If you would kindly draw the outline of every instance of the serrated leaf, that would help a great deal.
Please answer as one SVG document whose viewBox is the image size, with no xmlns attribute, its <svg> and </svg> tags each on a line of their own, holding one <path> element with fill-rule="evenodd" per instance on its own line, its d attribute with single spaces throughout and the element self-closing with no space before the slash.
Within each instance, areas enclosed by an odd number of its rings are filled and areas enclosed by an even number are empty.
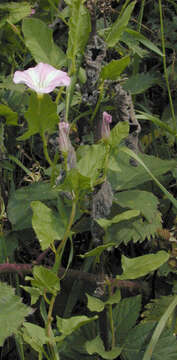
<svg viewBox="0 0 177 360">
<path fill-rule="evenodd" d="M 103 359 L 116 359 L 120 354 L 122 350 L 121 348 L 117 347 L 111 348 L 113 349 L 109 351 L 105 351 L 103 343 L 100 337 L 101 336 L 97 336 L 96 338 L 90 341 L 87 341 L 85 344 L 86 349 L 89 354 L 92 355 L 95 353 L 99 354 Z"/>
<path fill-rule="evenodd" d="M 62 318 L 58 316 L 57 317 L 57 325 L 59 332 L 66 336 L 70 335 L 71 333 L 77 330 L 82 326 L 87 324 L 97 319 L 98 318 L 97 316 L 91 317 L 90 318 L 86 316 L 74 316 L 67 319 Z"/>
<path fill-rule="evenodd" d="M 64 65 L 66 65 L 66 56 L 62 50 L 54 43 L 52 35 L 52 31 L 42 20 L 34 18 L 27 18 L 23 20 L 22 29 L 24 36 L 26 46 L 27 46 L 36 62 L 37 63 L 41 62 L 49 64 L 57 68 L 61 68 Z"/>
<path fill-rule="evenodd" d="M 105 231 L 109 226 L 110 226 L 115 223 L 121 222 L 122 221 L 131 219 L 132 217 L 136 217 L 141 213 L 137 210 L 129 210 L 117 215 L 111 219 L 102 218 L 96 219 L 96 221 L 100 226 L 104 228 Z"/>
<path fill-rule="evenodd" d="M 86 45 L 88 41 L 90 30 L 91 32 L 91 24 L 89 11 L 87 9 L 83 4 L 83 0 L 71 0 L 73 1 L 69 4 L 71 8 L 71 16 L 69 22 L 69 34 L 68 45 L 67 56 L 74 61 L 75 61 L 75 57 L 79 54 L 83 54 Z"/>
<path fill-rule="evenodd" d="M 31 314 L 32 313 L 32 309 L 28 307 L 20 301 L 22 300 L 19 296 L 15 295 L 15 289 L 5 283 L 0 282 L 0 321 L 1 325 L 0 330 L 0 346 L 3 346 L 3 344 L 6 338 L 12 335 L 17 332 L 18 328 L 22 325 L 25 320 L 25 317 Z"/>
<path fill-rule="evenodd" d="M 109 79 L 112 80 L 116 80 L 128 65 L 129 65 L 130 61 L 130 57 L 129 56 L 125 56 L 127 57 L 122 58 L 119 60 L 113 60 L 109 63 L 103 67 L 102 67 L 101 71 L 100 76 L 102 79 L 103 80 Z"/>
<path fill-rule="evenodd" d="M 159 321 L 162 316 L 165 312 L 168 307 L 174 298 L 175 296 L 170 295 L 168 296 L 161 296 L 160 298 L 152 299 L 149 303 L 145 305 L 145 310 L 141 315 L 142 319 L 142 323 L 150 322 Z"/>
<path fill-rule="evenodd" d="M 123 208 L 129 208 L 139 210 L 140 212 L 147 220 L 149 222 L 153 221 L 154 217 L 156 215 L 159 202 L 156 196 L 152 193 L 146 191 L 136 190 L 131 190 L 127 191 L 119 192 L 119 193 L 115 195 L 114 201 L 118 204 Z"/>
<path fill-rule="evenodd" d="M 128 23 L 133 10 L 136 3 L 136 1 L 132 1 L 127 7 L 124 11 L 120 18 L 119 16 L 116 21 L 113 24 L 106 38 L 106 42 L 109 47 L 112 47 L 116 45 L 116 44 L 120 39 L 122 34 L 125 30 Z"/>
<path fill-rule="evenodd" d="M 39 99 L 36 93 L 32 92 L 30 97 L 29 106 L 27 111 L 24 115 L 28 123 L 28 130 L 23 135 L 18 138 L 18 140 L 25 140 L 37 133 L 38 133 L 42 136 L 45 132 L 49 132 L 54 129 L 57 123 L 58 123 L 57 108 L 57 103 L 53 102 L 49 94 L 43 94 L 43 97 Z"/>
<path fill-rule="evenodd" d="M 9 199 L 8 206 L 8 217 L 13 227 L 13 230 L 22 230 L 26 228 L 30 228 L 32 225 L 31 221 L 32 217 L 32 210 L 30 205 L 32 201 L 39 200 L 43 201 L 48 200 L 53 200 L 57 198 L 57 192 L 51 188 L 50 184 L 46 183 L 38 182 L 40 183 L 34 183 L 30 185 L 21 188 L 12 193 Z"/>
<path fill-rule="evenodd" d="M 10 109 L 11 108 L 6 105 L 2 104 L 0 104 L 0 116 L 1 116 L 5 117 L 6 121 L 6 124 L 9 125 L 18 125 L 18 114 Z"/>
<path fill-rule="evenodd" d="M 55 240 L 61 240 L 64 234 L 65 230 L 64 224 L 63 223 L 57 214 L 44 204 L 42 202 L 38 201 L 35 201 L 31 202 L 31 207 L 33 211 L 32 224 L 33 228 L 40 243 L 42 250 L 44 250 L 48 248 Z"/>
<path fill-rule="evenodd" d="M 169 254 L 162 250 L 155 254 L 151 254 L 145 255 L 131 259 L 123 255 L 122 256 L 122 264 L 123 274 L 121 275 L 117 275 L 117 278 L 122 280 L 131 279 L 135 279 L 146 275 L 150 272 L 154 271 L 169 259 Z"/>
<path fill-rule="evenodd" d="M 133 95 L 135 94 L 139 94 L 144 92 L 155 84 L 157 84 L 159 81 L 159 76 L 155 75 L 157 74 L 152 73 L 148 72 L 150 73 L 140 73 L 129 77 L 127 81 L 123 84 L 123 89 L 129 92 Z"/>
</svg>

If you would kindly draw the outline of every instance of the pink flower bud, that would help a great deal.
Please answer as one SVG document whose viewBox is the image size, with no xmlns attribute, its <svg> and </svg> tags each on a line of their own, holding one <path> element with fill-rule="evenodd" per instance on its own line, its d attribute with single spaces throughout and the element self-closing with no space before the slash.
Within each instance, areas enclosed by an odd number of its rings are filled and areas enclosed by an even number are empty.
<svg viewBox="0 0 177 360">
<path fill-rule="evenodd" d="M 71 144 L 70 141 L 69 136 L 69 132 L 70 128 L 68 123 L 66 122 L 60 122 L 58 126 L 59 126 L 59 140 L 58 138 L 59 144 L 59 148 L 61 152 L 68 152 Z"/>
<path fill-rule="evenodd" d="M 112 121 L 112 116 L 106 112 L 103 112 L 103 117 L 101 129 L 101 138 L 106 139 L 109 137 L 110 133 L 110 124 Z"/>
</svg>

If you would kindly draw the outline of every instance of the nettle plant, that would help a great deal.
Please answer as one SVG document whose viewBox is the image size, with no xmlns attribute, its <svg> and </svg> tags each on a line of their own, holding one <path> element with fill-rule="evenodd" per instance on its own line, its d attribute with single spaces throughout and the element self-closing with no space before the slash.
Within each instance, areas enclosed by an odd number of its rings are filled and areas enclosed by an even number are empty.
<svg viewBox="0 0 177 360">
<path fill-rule="evenodd" d="M 144 320 L 137 324 L 141 308 L 141 295 L 122 297 L 121 288 L 139 291 L 145 284 L 134 280 L 155 271 L 169 260 L 170 254 L 163 250 L 156 251 L 140 256 L 120 256 L 120 264 L 111 269 L 112 276 L 106 274 L 106 264 L 112 254 L 123 245 L 140 243 L 153 239 L 162 227 L 161 213 L 158 208 L 159 199 L 144 186 L 152 179 L 176 209 L 177 201 L 156 178 L 173 169 L 176 164 L 173 160 L 163 160 L 140 153 L 138 147 L 138 136 L 141 129 L 135 115 L 131 97 L 122 86 L 125 76 L 121 75 L 131 63 L 132 51 L 130 37 L 161 55 L 160 50 L 141 34 L 127 27 L 136 2 L 126 1 L 116 21 L 110 26 L 97 32 L 94 28 L 94 17 L 82 0 L 67 0 L 64 8 L 60 12 L 53 1 L 51 5 L 68 28 L 68 41 L 66 53 L 54 43 L 51 30 L 39 17 L 25 17 L 31 14 L 31 6 L 26 3 L 16 3 L 4 4 L 3 11 L 8 10 L 7 22 L 25 45 L 25 53 L 31 52 L 30 60 L 38 64 L 15 72 L 12 81 L 4 83 L 4 88 L 26 93 L 27 98 L 23 114 L 19 111 L 27 123 L 27 131 L 20 127 L 19 142 L 26 142 L 34 138 L 33 149 L 39 140 L 43 146 L 42 166 L 44 176 L 39 179 L 17 159 L 10 154 L 8 158 L 24 170 L 33 183 L 11 192 L 7 208 L 8 219 L 11 224 L 11 231 L 1 230 L 1 242 L 5 261 L 0 266 L 1 272 L 14 272 L 27 275 L 21 289 L 30 295 L 31 307 L 22 303 L 20 296 L 16 295 L 12 287 L 3 282 L 0 283 L 1 322 L 0 343 L 2 347 L 6 338 L 14 334 L 21 358 L 25 358 L 22 343 L 27 344 L 35 351 L 30 355 L 39 359 L 115 359 L 119 357 L 125 359 L 158 359 L 164 342 L 169 343 L 172 351 L 167 353 L 166 359 L 174 359 L 177 349 L 176 341 L 169 327 L 164 329 L 177 304 L 177 296 L 169 296 L 159 300 L 159 307 L 165 309 L 165 314 L 153 311 L 157 304 L 149 303 L 150 310 L 144 313 Z M 12 241 L 20 237 L 23 242 L 28 229 L 31 237 L 40 243 L 40 251 L 37 258 L 31 263 L 18 264 L 6 262 L 12 252 Z M 75 241 L 78 234 L 82 240 L 86 232 L 89 233 L 89 243 L 79 255 L 81 270 L 70 269 L 74 259 Z M 5 117 L 7 126 L 18 126 L 17 115 L 6 103 L 0 106 L 1 115 Z M 56 308 L 62 297 L 63 282 L 69 277 L 72 283 L 65 299 L 66 305 L 61 316 Z M 106 54 L 113 49 L 118 50 L 120 41 L 126 42 L 126 52 L 123 57 L 107 62 Z M 81 298 L 86 302 L 85 315 L 74 308 Z M 41 320 L 36 324 L 35 314 L 39 310 Z M 74 141 L 74 133 L 82 138 L 82 142 Z M 18 6 L 21 11 L 19 16 L 13 14 Z M 21 28 L 14 24 L 23 19 Z M 55 135 L 55 145 L 50 141 Z M 48 265 L 46 260 L 50 254 L 50 260 Z M 68 72 L 59 70 L 64 67 Z M 82 280 L 84 287 L 77 281 Z M 68 263 L 64 269 L 63 262 Z M 84 296 L 83 287 L 86 291 Z"/>
</svg>

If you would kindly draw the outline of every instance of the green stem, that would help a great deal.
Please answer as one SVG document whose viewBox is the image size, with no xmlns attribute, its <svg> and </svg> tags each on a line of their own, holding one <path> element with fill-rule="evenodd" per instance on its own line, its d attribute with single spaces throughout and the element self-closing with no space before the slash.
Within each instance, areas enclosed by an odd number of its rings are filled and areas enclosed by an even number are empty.
<svg viewBox="0 0 177 360">
<path fill-rule="evenodd" d="M 112 304 L 108 304 L 108 305 L 109 316 L 110 326 L 112 337 L 111 350 L 114 346 L 115 348 L 115 332 L 113 319 Z M 112 284 L 108 283 L 108 287 L 109 297 L 111 297 L 112 293 L 111 289 L 111 285 Z"/>
<path fill-rule="evenodd" d="M 163 55 L 163 59 L 164 75 L 167 87 L 168 94 L 170 107 L 173 123 L 173 127 L 175 132 L 177 131 L 177 127 L 175 115 L 173 103 L 172 99 L 171 92 L 169 84 L 167 69 L 166 60 L 166 56 L 165 41 L 164 32 L 163 19 L 162 8 L 162 4 L 161 0 L 159 0 L 159 5 L 160 21 L 161 35 L 162 49 Z"/>
<path fill-rule="evenodd" d="M 98 100 L 95 108 L 91 117 L 91 121 L 90 119 L 91 124 L 93 124 L 93 122 L 98 111 L 102 100 L 103 99 L 104 91 L 104 82 L 102 82 L 100 86 L 100 92 Z"/>
<path fill-rule="evenodd" d="M 55 102 L 57 104 L 58 104 L 64 88 L 63 86 L 61 87 L 60 88 L 57 95 Z"/>
<path fill-rule="evenodd" d="M 76 211 L 76 199 L 74 199 L 72 204 L 72 208 L 69 220 L 68 225 L 63 238 L 56 251 L 55 259 L 55 263 L 53 267 L 53 271 L 57 273 L 60 267 L 61 262 L 61 258 L 66 244 L 68 238 L 70 234 L 70 232 L 74 219 Z"/>
<path fill-rule="evenodd" d="M 43 149 L 45 157 L 50 166 L 53 166 L 52 160 L 50 158 L 47 147 L 47 141 L 44 133 L 44 131 L 41 135 L 43 143 Z"/>
</svg>

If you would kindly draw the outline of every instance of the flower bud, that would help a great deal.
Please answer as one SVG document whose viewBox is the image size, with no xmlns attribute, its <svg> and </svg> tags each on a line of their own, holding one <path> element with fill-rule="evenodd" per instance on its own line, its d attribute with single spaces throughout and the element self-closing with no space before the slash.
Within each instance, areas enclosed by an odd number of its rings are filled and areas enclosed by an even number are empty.
<svg viewBox="0 0 177 360">
<path fill-rule="evenodd" d="M 103 139 L 107 139 L 109 137 L 110 133 L 110 124 L 112 121 L 112 116 L 106 112 L 103 112 L 103 117 L 101 129 L 101 138 Z"/>
<path fill-rule="evenodd" d="M 68 123 L 66 122 L 60 122 L 58 126 L 59 126 L 59 140 L 58 138 L 59 144 L 59 148 L 61 152 L 63 152 L 67 153 L 69 150 L 71 143 L 70 145 L 69 132 L 70 128 Z"/>
</svg>

